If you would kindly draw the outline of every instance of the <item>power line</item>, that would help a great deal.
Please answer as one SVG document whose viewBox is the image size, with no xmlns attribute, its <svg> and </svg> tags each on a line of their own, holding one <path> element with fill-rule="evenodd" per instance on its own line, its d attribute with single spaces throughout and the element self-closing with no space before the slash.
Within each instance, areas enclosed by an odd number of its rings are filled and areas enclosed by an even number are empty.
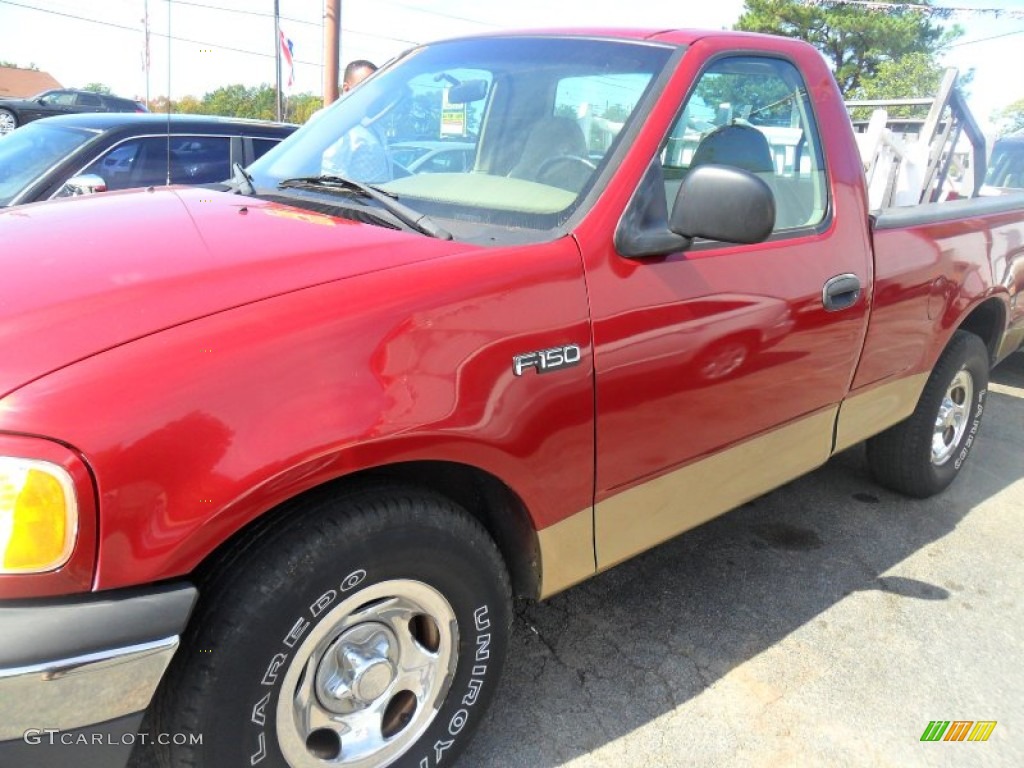
<svg viewBox="0 0 1024 768">
<path fill-rule="evenodd" d="M 1022 29 L 988 37 L 956 43 L 948 46 L 950 48 L 954 48 L 992 40 L 1006 37 L 1020 34 L 1024 34 L 1024 29 Z"/>
<path fill-rule="evenodd" d="M 97 19 L 93 19 L 59 11 L 32 6 L 10 0 L 0 0 L 0 4 L 3 4 L 86 22 L 90 23 L 137 33 L 141 32 L 140 28 Z M 274 58 L 274 54 L 271 54 L 228 46 L 222 44 L 176 36 L 152 30 L 151 35 L 157 36 L 180 42 L 187 42 L 203 46 L 256 56 Z M 297 60 L 297 63 L 319 66 L 317 62 Z"/>
<path fill-rule="evenodd" d="M 193 2 L 186 0 L 164 0 L 164 2 L 171 2 L 177 6 L 187 6 L 207 10 L 218 11 L 256 17 L 273 18 L 273 13 L 226 7 Z M 342 31 L 358 35 L 407 44 L 418 45 L 419 41 L 411 40 L 355 30 L 343 27 Z M 284 21 L 322 28 L 322 21 L 314 21 L 281 15 L 279 18 Z"/>
<path fill-rule="evenodd" d="M 139 28 L 124 25 L 113 22 L 109 22 L 77 16 L 69 13 L 26 5 L 10 0 L 0 0 L 0 4 L 4 4 L 55 15 L 93 23 L 134 32 L 139 32 Z"/>
<path fill-rule="evenodd" d="M 243 15 L 273 18 L 274 14 L 269 12 L 265 12 L 226 7 L 194 2 L 190 2 L 187 0 L 162 0 L 165 2 L 173 2 L 177 6 L 188 6 L 207 10 L 211 10 L 232 13 Z M 314 26 L 320 26 L 322 22 L 295 18 L 281 15 L 280 19 L 292 22 Z"/>
<path fill-rule="evenodd" d="M 867 10 L 884 12 L 903 11 L 910 11 L 939 18 L 948 18 L 954 15 L 992 15 L 996 17 L 1007 16 L 1013 18 L 1024 18 L 1024 10 L 1011 10 L 995 7 L 947 6 L 928 5 L 924 3 L 902 2 L 886 2 L 879 0 L 801 0 L 803 5 L 814 6 L 850 6 L 863 8 Z"/>
<path fill-rule="evenodd" d="M 107 21 L 89 18 L 65 12 L 33 6 L 10 0 L 0 0 L 0 4 L 8 5 L 76 20 L 137 33 L 141 32 L 140 28 Z M 186 42 L 205 47 L 215 48 L 265 58 L 275 58 L 275 54 L 256 51 L 178 36 L 173 36 L 163 32 L 151 31 L 151 35 L 160 37 L 180 42 Z M 307 60 L 295 59 L 296 63 L 320 67 L 322 63 Z M 392 38 L 385 38 L 399 42 L 407 42 L 413 44 L 418 44 L 414 41 L 405 41 Z M 370 34 L 351 30 L 345 30 L 355 34 Z"/>
<path fill-rule="evenodd" d="M 495 28 L 502 28 L 502 25 L 487 22 L 455 14 L 432 10 L 401 2 L 397 0 L 383 0 L 385 3 L 426 14 L 463 21 L 484 26 Z"/>
</svg>

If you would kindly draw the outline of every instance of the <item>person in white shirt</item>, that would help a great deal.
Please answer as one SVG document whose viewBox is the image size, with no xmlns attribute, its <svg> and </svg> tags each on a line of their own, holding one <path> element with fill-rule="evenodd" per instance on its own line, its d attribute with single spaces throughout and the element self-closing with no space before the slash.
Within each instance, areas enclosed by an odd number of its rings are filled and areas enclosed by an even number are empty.
<svg viewBox="0 0 1024 768">
<path fill-rule="evenodd" d="M 342 176 L 364 182 L 383 182 L 391 179 L 390 163 L 386 151 L 386 138 L 381 132 L 376 116 L 368 115 L 324 152 L 322 163 L 322 173 Z M 346 66 L 341 90 L 344 95 L 376 71 L 377 67 L 367 60 L 354 60 Z"/>
</svg>

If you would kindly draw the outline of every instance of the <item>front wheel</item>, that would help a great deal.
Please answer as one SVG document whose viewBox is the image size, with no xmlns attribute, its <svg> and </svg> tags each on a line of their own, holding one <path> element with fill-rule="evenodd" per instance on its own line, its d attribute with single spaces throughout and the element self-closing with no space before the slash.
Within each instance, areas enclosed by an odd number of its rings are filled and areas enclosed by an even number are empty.
<svg viewBox="0 0 1024 768">
<path fill-rule="evenodd" d="M 157 747 L 156 763 L 177 768 L 236 766 L 382 768 L 451 765 L 470 737 L 495 690 L 505 654 L 511 614 L 508 575 L 494 543 L 476 520 L 446 499 L 422 491 L 381 489 L 338 500 L 321 501 L 284 518 L 242 542 L 202 587 L 201 603 L 155 703 L 151 728 L 155 733 L 202 734 L 202 743 Z"/>
<path fill-rule="evenodd" d="M 976 335 L 958 330 L 940 357 L 928 380 L 912 416 L 867 441 L 867 457 L 873 477 L 884 486 L 913 497 L 926 498 L 946 488 L 957 476 L 975 443 L 983 412 L 989 377 L 988 349 Z"/>
<path fill-rule="evenodd" d="M 0 136 L 9 133 L 17 128 L 18 124 L 16 116 L 10 111 L 6 109 L 0 109 Z"/>
</svg>

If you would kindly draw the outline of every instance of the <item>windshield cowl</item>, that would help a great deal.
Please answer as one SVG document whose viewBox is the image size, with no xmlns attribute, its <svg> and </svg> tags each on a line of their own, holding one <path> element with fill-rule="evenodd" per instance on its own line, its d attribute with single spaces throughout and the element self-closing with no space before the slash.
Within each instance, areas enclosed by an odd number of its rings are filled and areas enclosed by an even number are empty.
<svg viewBox="0 0 1024 768">
<path fill-rule="evenodd" d="M 301 177 L 284 180 L 278 184 L 278 189 L 297 188 L 309 188 L 334 193 L 355 192 L 374 201 L 401 225 L 413 231 L 443 240 L 453 240 L 452 234 L 427 216 L 399 202 L 397 195 L 375 186 L 337 175 L 322 175 L 313 177 Z"/>
</svg>

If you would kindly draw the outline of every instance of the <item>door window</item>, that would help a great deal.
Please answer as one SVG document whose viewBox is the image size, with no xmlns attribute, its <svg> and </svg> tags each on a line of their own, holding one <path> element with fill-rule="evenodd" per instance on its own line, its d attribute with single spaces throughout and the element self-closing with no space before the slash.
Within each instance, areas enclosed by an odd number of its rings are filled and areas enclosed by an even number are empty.
<svg viewBox="0 0 1024 768">
<path fill-rule="evenodd" d="M 46 94 L 44 98 L 44 103 L 53 106 L 73 106 L 75 102 L 75 94 L 67 91 L 53 91 Z"/>
<path fill-rule="evenodd" d="M 718 60 L 703 72 L 662 149 L 661 159 L 666 181 L 667 200 L 670 207 L 683 178 L 693 168 L 710 163 L 734 166 L 753 173 L 766 181 L 774 194 L 776 205 L 776 232 L 818 225 L 824 218 L 827 210 L 827 185 L 820 141 L 806 88 L 794 65 L 779 59 L 752 57 L 731 57 Z"/>
<path fill-rule="evenodd" d="M 97 95 L 90 93 L 81 93 L 76 95 L 76 105 L 86 107 L 99 107 L 103 105 L 100 99 Z"/>
<path fill-rule="evenodd" d="M 107 183 L 108 189 L 113 190 L 147 186 L 158 186 L 166 183 L 169 163 L 171 184 L 200 184 L 224 181 L 231 175 L 230 158 L 230 139 L 226 137 L 186 136 L 172 136 L 170 142 L 163 136 L 139 138 L 124 142 L 96 160 L 80 173 L 100 175 Z"/>
<path fill-rule="evenodd" d="M 253 160 L 259 159 L 278 144 L 280 140 L 262 139 L 254 139 L 252 140 L 253 152 L 254 156 Z"/>
</svg>

